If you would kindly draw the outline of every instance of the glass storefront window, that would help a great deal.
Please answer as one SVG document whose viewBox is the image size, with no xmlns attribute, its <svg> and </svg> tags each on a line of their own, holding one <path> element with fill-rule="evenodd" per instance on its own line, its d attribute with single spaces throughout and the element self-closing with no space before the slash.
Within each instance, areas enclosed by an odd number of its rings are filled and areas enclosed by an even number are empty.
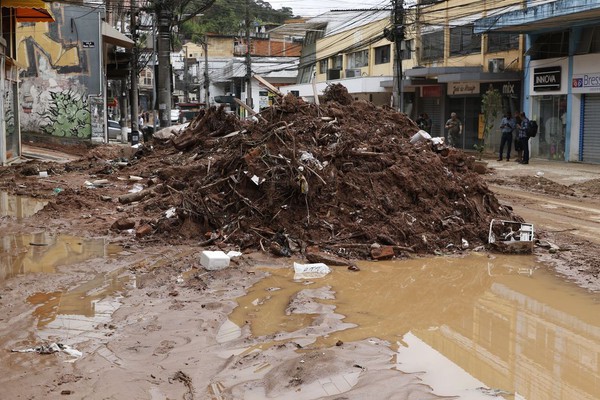
<svg viewBox="0 0 600 400">
<path fill-rule="evenodd" d="M 537 121 L 539 128 L 538 135 L 530 140 L 531 152 L 531 157 L 537 157 L 564 161 L 565 157 L 565 141 L 567 100 L 566 95 L 545 95 L 533 97 L 533 104 L 532 114 L 529 118 Z"/>
</svg>

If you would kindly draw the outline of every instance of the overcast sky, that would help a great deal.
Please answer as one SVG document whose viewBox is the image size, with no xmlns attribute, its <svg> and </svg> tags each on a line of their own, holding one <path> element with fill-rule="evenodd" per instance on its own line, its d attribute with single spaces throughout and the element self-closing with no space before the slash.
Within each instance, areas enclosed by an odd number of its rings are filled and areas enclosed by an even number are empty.
<svg viewBox="0 0 600 400">
<path fill-rule="evenodd" d="M 315 0 L 265 0 L 275 9 L 279 9 L 283 7 L 291 7 L 294 15 L 307 16 L 314 16 L 328 11 L 332 9 L 358 9 L 383 7 L 387 7 L 391 5 L 391 0 Z"/>
</svg>

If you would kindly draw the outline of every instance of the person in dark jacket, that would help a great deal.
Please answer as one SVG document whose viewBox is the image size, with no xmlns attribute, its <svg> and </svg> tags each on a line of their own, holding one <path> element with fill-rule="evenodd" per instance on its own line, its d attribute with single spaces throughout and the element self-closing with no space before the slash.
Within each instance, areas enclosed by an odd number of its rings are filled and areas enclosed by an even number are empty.
<svg viewBox="0 0 600 400">
<path fill-rule="evenodd" d="M 523 164 L 529 164 L 529 144 L 528 146 L 529 138 L 527 130 L 529 126 L 529 120 L 524 112 L 520 113 L 521 122 L 518 126 L 518 136 L 519 142 L 523 152 L 522 160 L 518 163 Z"/>
<path fill-rule="evenodd" d="M 507 111 L 504 117 L 502 118 L 500 127 L 502 135 L 501 138 L 501 142 L 499 152 L 499 157 L 497 161 L 503 161 L 503 154 L 505 145 L 507 145 L 506 157 L 506 161 L 510 160 L 511 149 L 512 145 L 512 131 L 516 129 L 516 124 L 515 119 L 513 119 L 510 111 Z"/>
</svg>

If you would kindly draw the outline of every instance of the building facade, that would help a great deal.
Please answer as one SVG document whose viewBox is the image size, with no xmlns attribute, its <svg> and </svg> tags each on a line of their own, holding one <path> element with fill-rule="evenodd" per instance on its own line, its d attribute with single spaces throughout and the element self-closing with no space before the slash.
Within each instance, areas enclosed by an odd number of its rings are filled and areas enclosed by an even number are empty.
<svg viewBox="0 0 600 400">
<path fill-rule="evenodd" d="M 133 42 L 103 21 L 104 9 L 85 5 L 68 5 L 55 2 L 50 8 L 55 21 L 45 24 L 23 21 L 16 29 L 16 49 L 18 58 L 22 67 L 19 72 L 20 87 L 19 94 L 20 124 L 23 134 L 33 141 L 56 141 L 62 143 L 68 143 L 74 141 L 92 141 L 103 142 L 107 141 L 107 92 L 107 62 L 114 57 L 114 48 L 120 46 L 132 46 Z"/>
<path fill-rule="evenodd" d="M 600 13 L 600 2 L 589 0 L 571 0 L 539 1 L 518 2 L 516 9 L 507 9 L 495 16 L 483 18 L 475 22 L 475 32 L 524 33 L 526 37 L 523 86 L 524 90 L 524 108 L 530 118 L 538 121 L 539 134 L 529 141 L 532 156 L 561 161 L 579 161 L 591 163 L 600 163 L 600 29 L 597 24 Z"/>
<path fill-rule="evenodd" d="M 1 14 L 0 23 L 0 93 L 0 165 L 4 165 L 21 155 L 21 137 L 19 107 L 19 68 L 17 62 L 17 27 L 19 23 L 33 24 L 39 22 L 45 24 L 53 21 L 52 15 L 45 2 L 38 0 L 2 0 L 0 10 Z"/>
</svg>

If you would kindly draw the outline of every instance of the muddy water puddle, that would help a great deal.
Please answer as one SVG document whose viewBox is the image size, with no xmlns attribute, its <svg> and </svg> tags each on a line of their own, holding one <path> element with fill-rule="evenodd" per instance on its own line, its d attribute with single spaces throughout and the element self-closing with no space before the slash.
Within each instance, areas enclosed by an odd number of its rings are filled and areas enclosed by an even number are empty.
<svg viewBox="0 0 600 400">
<path fill-rule="evenodd" d="M 23 218 L 27 218 L 34 215 L 44 207 L 47 203 L 47 201 L 41 201 L 33 198 L 9 195 L 5 192 L 0 192 L 0 217 L 11 217 L 19 219 Z"/>
<path fill-rule="evenodd" d="M 438 395 L 457 396 L 462 399 L 481 398 L 481 387 L 491 388 L 489 395 L 513 399 L 600 399 L 600 296 L 585 291 L 552 275 L 531 256 L 502 256 L 490 258 L 483 254 L 475 254 L 465 258 L 436 258 L 359 264 L 361 272 L 348 271 L 345 267 L 333 267 L 333 272 L 323 278 L 306 281 L 294 281 L 292 269 L 269 270 L 270 275 L 253 286 L 246 296 L 241 297 L 230 319 L 239 326 L 249 323 L 254 336 L 259 337 L 284 332 L 306 339 L 306 327 L 317 320 L 318 314 L 286 314 L 290 299 L 304 289 L 333 293 L 334 299 L 312 299 L 319 304 L 335 306 L 335 313 L 343 315 L 343 323 L 351 324 L 349 329 L 323 333 L 311 347 L 326 347 L 373 338 L 385 339 L 398 353 L 392 365 L 403 372 L 422 372 L 422 378 Z"/>
<path fill-rule="evenodd" d="M 110 273 L 98 274 L 92 279 L 70 290 L 34 294 L 28 297 L 27 301 L 35 307 L 33 314 L 37 321 L 37 336 L 43 339 L 58 338 L 74 343 L 89 339 L 103 339 L 111 329 L 112 314 L 120 307 L 122 293 L 136 282 L 130 275 L 122 275 L 123 270 L 117 270 Z"/>
<path fill-rule="evenodd" d="M 90 239 L 66 235 L 55 235 L 45 232 L 28 235 L 12 235 L 0 237 L 0 281 L 22 274 L 33 273 L 54 273 L 57 267 L 71 265 L 95 258 L 116 256 L 122 250 L 120 246 L 108 243 L 105 239 Z"/>
</svg>

